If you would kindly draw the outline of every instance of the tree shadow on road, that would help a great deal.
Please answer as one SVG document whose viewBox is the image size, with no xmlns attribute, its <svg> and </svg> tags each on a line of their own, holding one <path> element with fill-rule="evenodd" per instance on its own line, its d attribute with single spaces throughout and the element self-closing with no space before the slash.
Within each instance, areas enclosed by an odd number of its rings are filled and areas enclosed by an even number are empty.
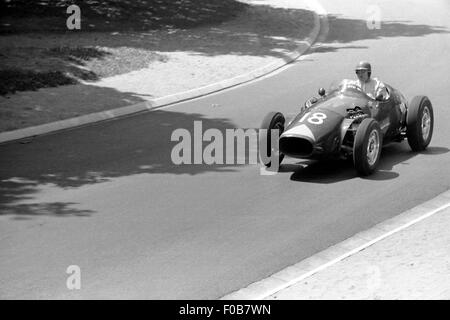
<svg viewBox="0 0 450 320">
<path fill-rule="evenodd" d="M 389 37 L 420 37 L 437 33 L 450 33 L 445 27 L 439 26 L 433 26 L 421 24 L 416 24 L 403 21 L 385 21 L 381 22 L 380 28 L 370 29 L 367 26 L 367 20 L 344 18 L 337 15 L 328 15 L 329 31 L 326 40 L 326 42 L 348 43 L 361 40 L 379 39 Z"/>
<path fill-rule="evenodd" d="M 448 33 L 450 32 L 448 29 L 442 26 L 435 26 L 420 24 L 415 24 L 409 21 L 382 21 L 379 28 L 368 28 L 366 20 L 345 18 L 339 15 L 328 15 L 328 31 L 326 35 L 321 35 L 325 38 L 322 40 L 323 44 L 312 48 L 311 52 L 317 53 L 334 52 L 343 49 L 366 49 L 368 46 L 363 46 L 347 45 L 353 42 L 363 40 L 374 40 L 383 38 L 400 37 L 423 37 L 431 34 Z"/>
<path fill-rule="evenodd" d="M 202 132 L 212 128 L 220 131 L 225 138 L 225 129 L 232 129 L 236 126 L 227 119 L 211 119 L 199 114 L 156 110 L 135 116 L 123 118 L 119 121 L 109 121 L 64 132 L 11 143 L 0 145 L 0 190 L 0 215 L 20 215 L 24 216 L 41 215 L 64 216 L 85 216 L 93 213 L 89 211 L 77 209 L 73 201 L 66 203 L 55 202 L 47 203 L 36 203 L 33 199 L 43 190 L 50 188 L 71 189 L 89 185 L 108 182 L 115 178 L 137 175 L 159 174 L 196 175 L 208 172 L 233 173 L 240 166 L 249 164 L 248 152 L 243 163 L 239 162 L 237 153 L 234 153 L 234 161 L 230 164 L 207 164 L 201 159 L 201 164 L 194 164 L 194 152 L 192 151 L 191 164 L 175 164 L 172 158 L 172 149 L 182 141 L 171 137 L 175 129 L 185 129 L 190 133 L 192 149 L 194 142 L 194 121 L 201 122 Z M 201 148 L 202 156 L 205 147 L 212 142 L 204 141 Z M 226 142 L 223 141 L 223 155 L 225 155 Z"/>
</svg>

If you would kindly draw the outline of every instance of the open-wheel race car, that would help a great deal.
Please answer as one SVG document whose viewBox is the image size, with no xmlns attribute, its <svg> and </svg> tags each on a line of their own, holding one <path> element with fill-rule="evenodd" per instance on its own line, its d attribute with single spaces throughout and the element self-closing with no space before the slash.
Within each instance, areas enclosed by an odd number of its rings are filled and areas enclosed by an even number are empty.
<svg viewBox="0 0 450 320">
<path fill-rule="evenodd" d="M 386 84 L 387 95 L 374 98 L 369 96 L 349 80 L 344 80 L 326 92 L 323 88 L 319 89 L 319 98 L 314 97 L 306 101 L 299 114 L 286 125 L 284 115 L 279 112 L 271 112 L 264 118 L 260 132 L 260 145 L 265 144 L 264 148 L 260 148 L 260 158 L 265 165 L 270 167 L 272 159 L 278 159 L 280 164 L 285 156 L 306 159 L 318 159 L 335 158 L 353 159 L 354 166 L 358 174 L 364 176 L 369 175 L 375 171 L 379 162 L 382 146 L 392 142 L 401 142 L 405 137 L 413 151 L 420 151 L 425 149 L 432 139 L 434 119 L 432 104 L 427 96 L 415 96 L 409 104 L 404 96 L 397 90 Z M 278 129 L 278 143 L 271 143 L 271 129 Z"/>
</svg>

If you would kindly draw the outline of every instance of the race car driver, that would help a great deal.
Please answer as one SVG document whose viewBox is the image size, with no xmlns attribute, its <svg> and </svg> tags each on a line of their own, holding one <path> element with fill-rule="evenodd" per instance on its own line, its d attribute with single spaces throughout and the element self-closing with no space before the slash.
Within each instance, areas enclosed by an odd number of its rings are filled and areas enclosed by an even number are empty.
<svg viewBox="0 0 450 320">
<path fill-rule="evenodd" d="M 371 78 L 371 63 L 364 61 L 360 61 L 357 65 L 355 69 L 356 74 L 358 79 L 354 81 L 354 84 L 361 88 L 366 94 L 373 98 L 385 99 L 388 97 L 388 93 L 386 87 L 381 81 L 376 78 Z"/>
</svg>

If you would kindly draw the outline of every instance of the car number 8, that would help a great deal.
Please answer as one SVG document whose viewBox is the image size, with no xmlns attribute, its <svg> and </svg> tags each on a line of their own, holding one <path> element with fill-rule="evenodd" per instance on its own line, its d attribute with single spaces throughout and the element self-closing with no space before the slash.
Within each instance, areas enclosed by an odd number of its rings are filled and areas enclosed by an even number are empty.
<svg viewBox="0 0 450 320">
<path fill-rule="evenodd" d="M 327 117 L 326 114 L 318 112 L 314 113 L 313 112 L 312 116 L 307 119 L 308 122 L 312 124 L 316 124 L 318 125 L 322 124 Z M 304 119 L 311 113 L 307 112 L 301 119 L 300 122 L 304 121 Z"/>
</svg>

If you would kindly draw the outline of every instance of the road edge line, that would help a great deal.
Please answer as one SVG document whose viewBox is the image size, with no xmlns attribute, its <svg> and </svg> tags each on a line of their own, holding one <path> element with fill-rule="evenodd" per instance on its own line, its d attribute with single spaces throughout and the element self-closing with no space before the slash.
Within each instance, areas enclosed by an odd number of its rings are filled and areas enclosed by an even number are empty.
<svg viewBox="0 0 450 320">
<path fill-rule="evenodd" d="M 295 264 L 287 267 L 280 271 L 266 278 L 251 284 L 244 288 L 223 296 L 220 300 L 262 300 L 303 280 L 381 241 L 444 210 L 450 207 L 450 189 L 429 200 L 392 218 L 382 222 L 367 230 L 360 232 L 349 238 L 337 244 Z M 348 250 L 350 243 L 359 243 L 355 248 Z"/>
</svg>

